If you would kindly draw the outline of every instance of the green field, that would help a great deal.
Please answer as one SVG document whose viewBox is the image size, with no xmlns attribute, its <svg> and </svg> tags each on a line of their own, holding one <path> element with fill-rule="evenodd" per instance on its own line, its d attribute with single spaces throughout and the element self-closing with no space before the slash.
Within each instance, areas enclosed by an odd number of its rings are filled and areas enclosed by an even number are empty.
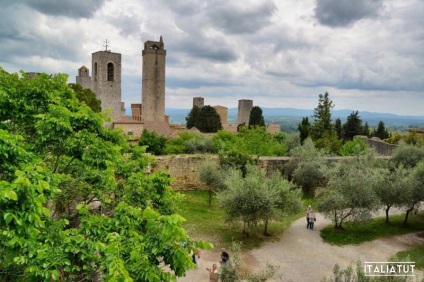
<svg viewBox="0 0 424 282">
<path fill-rule="evenodd" d="M 230 225 L 225 222 L 225 212 L 219 208 L 214 197 L 210 208 L 208 205 L 208 191 L 191 191 L 189 192 L 183 192 L 185 199 L 180 203 L 178 213 L 187 220 L 183 226 L 191 237 L 198 240 L 205 240 L 213 243 L 216 248 L 226 247 L 230 247 L 232 241 L 239 241 L 243 242 L 243 248 L 248 249 L 256 248 L 265 242 L 274 240 L 286 230 L 287 230 L 293 221 L 304 216 L 304 209 L 299 213 L 293 216 L 287 217 L 278 222 L 271 222 L 269 226 L 269 232 L 273 235 L 269 236 L 263 236 L 263 225 L 258 225 L 251 233 L 249 237 L 242 236 L 241 225 Z M 308 204 L 314 204 L 314 200 L 310 199 L 304 199 L 303 202 L 305 209 Z"/>
<path fill-rule="evenodd" d="M 332 244 L 338 245 L 359 244 L 368 241 L 374 240 L 378 238 L 409 233 L 417 231 L 424 231 L 424 214 L 419 214 L 415 215 L 410 215 L 407 226 L 403 226 L 404 215 L 398 215 L 390 216 L 390 224 L 386 224 L 384 217 L 375 218 L 366 224 L 359 224 L 351 222 L 344 223 L 344 229 L 335 229 L 334 226 L 328 226 L 321 230 L 321 236 L 325 242 Z"/>
</svg>

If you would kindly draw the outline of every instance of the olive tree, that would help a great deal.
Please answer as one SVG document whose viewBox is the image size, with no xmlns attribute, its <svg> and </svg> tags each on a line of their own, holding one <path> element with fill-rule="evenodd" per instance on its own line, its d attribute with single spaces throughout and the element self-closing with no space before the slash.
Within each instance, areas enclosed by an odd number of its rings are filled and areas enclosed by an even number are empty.
<svg viewBox="0 0 424 282">
<path fill-rule="evenodd" d="M 421 201 L 424 201 L 424 161 L 421 161 L 411 172 L 409 180 L 411 181 L 407 188 L 410 188 L 406 190 L 407 196 L 406 206 L 407 208 L 404 223 L 406 226 L 409 215 L 419 205 Z"/>
<path fill-rule="evenodd" d="M 371 217 L 371 213 L 377 206 L 378 200 L 372 187 L 375 180 L 372 173 L 370 173 L 370 168 L 366 168 L 359 166 L 356 159 L 352 162 L 345 162 L 338 165 L 335 169 L 330 172 L 328 184 L 328 191 L 322 196 L 318 202 L 318 210 L 323 213 L 325 217 L 333 221 L 335 228 L 342 228 L 343 222 L 351 220 L 360 221 L 365 221 Z"/>
<path fill-rule="evenodd" d="M 285 171 L 287 176 L 291 177 L 296 184 L 302 187 L 303 193 L 306 195 L 312 196 L 315 194 L 315 190 L 325 179 L 324 171 L 326 167 L 326 164 L 323 158 L 324 154 L 319 150 L 315 148 L 314 144 L 310 138 L 305 140 L 304 145 L 296 147 L 289 152 L 292 158 L 285 167 Z"/>
<path fill-rule="evenodd" d="M 268 223 L 270 220 L 277 219 L 284 215 L 297 212 L 300 208 L 300 193 L 293 189 L 292 185 L 286 180 L 277 175 L 267 176 L 264 170 L 260 170 L 255 166 L 248 166 L 246 175 L 243 177 L 242 172 L 237 169 L 230 169 L 227 176 L 224 181 L 226 187 L 227 188 L 217 193 L 218 204 L 226 211 L 226 222 L 232 222 L 243 221 L 243 234 L 248 235 L 248 229 L 260 222 L 264 222 L 264 233 L 268 235 Z"/>
<path fill-rule="evenodd" d="M 205 183 L 208 189 L 208 202 L 210 208 L 212 201 L 212 193 L 225 187 L 223 180 L 223 175 L 217 163 L 212 161 L 213 160 L 208 160 L 201 165 L 199 174 L 201 182 Z"/>
<path fill-rule="evenodd" d="M 373 176 L 377 180 L 374 184 L 374 189 L 380 201 L 384 205 L 385 211 L 386 223 L 389 224 L 389 210 L 393 207 L 400 207 L 404 205 L 408 200 L 409 191 L 410 191 L 409 171 L 402 167 L 400 167 L 392 171 L 386 168 L 382 169 L 375 170 Z"/>
</svg>

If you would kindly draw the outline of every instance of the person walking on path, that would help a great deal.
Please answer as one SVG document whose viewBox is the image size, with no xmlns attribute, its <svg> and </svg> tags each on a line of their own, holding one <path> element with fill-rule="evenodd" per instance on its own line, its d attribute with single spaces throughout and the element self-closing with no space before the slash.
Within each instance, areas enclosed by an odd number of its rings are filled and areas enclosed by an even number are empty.
<svg viewBox="0 0 424 282">
<path fill-rule="evenodd" d="M 227 263 L 229 259 L 229 255 L 227 251 L 223 248 L 221 250 L 221 264 L 227 264 Z"/>
<path fill-rule="evenodd" d="M 310 225 L 309 220 L 309 215 L 312 211 L 311 205 L 309 205 L 306 211 L 306 216 L 307 226 L 305 227 L 309 228 Z"/>
<path fill-rule="evenodd" d="M 309 214 L 308 218 L 309 220 L 309 227 L 312 231 L 313 230 L 315 221 L 316 221 L 316 216 L 314 212 L 312 210 Z"/>
</svg>

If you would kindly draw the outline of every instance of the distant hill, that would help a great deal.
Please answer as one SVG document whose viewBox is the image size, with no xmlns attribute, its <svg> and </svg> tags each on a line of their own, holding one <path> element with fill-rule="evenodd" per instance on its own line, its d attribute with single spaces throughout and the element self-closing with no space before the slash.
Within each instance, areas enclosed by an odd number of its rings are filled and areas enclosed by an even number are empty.
<svg viewBox="0 0 424 282">
<path fill-rule="evenodd" d="M 380 113 L 364 111 L 358 113 L 364 123 L 367 122 L 371 128 L 378 125 L 379 121 L 383 121 L 388 128 L 392 131 L 404 131 L 408 128 L 424 128 L 424 116 L 404 116 L 388 113 Z M 277 123 L 281 125 L 284 130 L 293 131 L 304 117 L 309 117 L 312 123 L 313 110 L 290 108 L 262 108 L 264 117 L 267 123 Z M 186 123 L 185 119 L 191 109 L 184 109 L 166 108 L 165 113 L 166 115 L 170 116 L 170 123 L 177 124 L 184 124 Z M 340 110 L 333 110 L 332 113 L 333 120 L 340 118 L 344 123 L 346 119 L 354 110 L 342 109 Z M 237 108 L 230 108 L 228 111 L 228 119 L 229 123 L 235 123 L 237 119 Z M 127 115 L 130 115 L 130 110 L 127 109 Z"/>
</svg>

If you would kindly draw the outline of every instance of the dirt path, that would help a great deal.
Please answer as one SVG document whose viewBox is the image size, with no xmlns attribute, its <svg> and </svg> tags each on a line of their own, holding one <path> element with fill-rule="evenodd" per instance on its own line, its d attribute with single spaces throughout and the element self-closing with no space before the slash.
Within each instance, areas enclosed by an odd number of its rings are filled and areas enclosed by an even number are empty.
<svg viewBox="0 0 424 282">
<path fill-rule="evenodd" d="M 260 248 L 242 253 L 242 258 L 248 267 L 254 271 L 266 266 L 266 261 L 279 266 L 283 273 L 284 281 L 296 281 L 312 282 L 319 281 L 324 277 L 331 277 L 333 266 L 337 263 L 344 268 L 350 264 L 355 265 L 357 260 L 366 261 L 385 261 L 397 252 L 410 248 L 419 244 L 424 244 L 424 232 L 421 232 L 380 239 L 358 245 L 334 246 L 323 242 L 319 234 L 319 230 L 331 223 L 318 214 L 314 230 L 306 229 L 306 220 L 302 218 L 294 222 L 289 229 L 281 237 L 279 241 L 267 243 Z M 185 278 L 181 278 L 177 281 L 187 282 L 208 281 L 208 274 L 204 267 L 211 265 L 219 260 L 219 251 L 209 252 L 205 251 L 203 257 L 200 261 L 199 269 L 189 270 Z"/>
</svg>

